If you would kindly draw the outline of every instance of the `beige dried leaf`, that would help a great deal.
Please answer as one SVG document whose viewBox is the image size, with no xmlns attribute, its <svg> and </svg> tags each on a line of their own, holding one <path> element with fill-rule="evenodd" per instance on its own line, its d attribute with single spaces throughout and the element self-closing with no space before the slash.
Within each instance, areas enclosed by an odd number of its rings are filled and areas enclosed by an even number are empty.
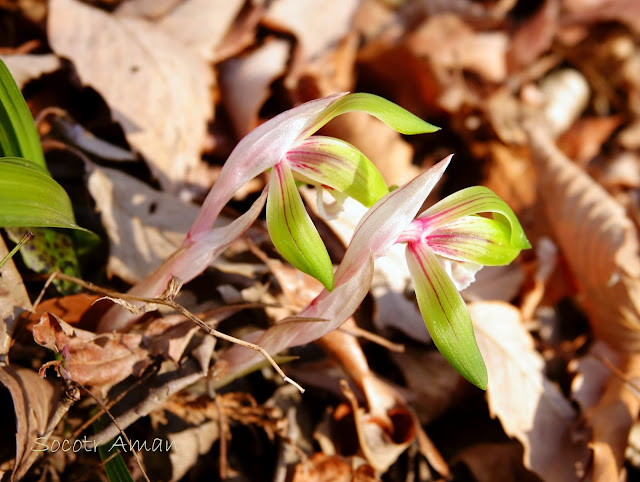
<svg viewBox="0 0 640 482">
<path fill-rule="evenodd" d="M 637 230 L 623 208 L 599 185 L 583 171 L 562 154 L 541 126 L 530 123 L 527 128 L 539 178 L 539 187 L 555 237 L 581 289 L 582 302 L 589 316 L 595 335 L 606 342 L 614 349 L 624 352 L 640 351 L 640 260 Z"/>
<path fill-rule="evenodd" d="M 13 261 L 9 260 L 0 271 L 0 360 L 5 361 L 12 343 L 12 336 L 20 315 L 23 311 L 31 309 L 31 303 L 21 277 Z M 2 260 L 9 252 L 2 237 L 0 237 L 0 260 Z"/>
<path fill-rule="evenodd" d="M 110 249 L 107 270 L 109 276 L 115 275 L 132 284 L 141 280 L 155 269 L 178 248 L 198 213 L 198 208 L 194 205 L 180 201 L 175 196 L 155 190 L 144 183 L 118 170 L 106 168 L 93 167 L 90 172 L 87 184 L 110 240 Z"/>
<path fill-rule="evenodd" d="M 120 123 L 130 144 L 144 155 L 153 173 L 165 189 L 177 190 L 190 170 L 200 163 L 200 152 L 205 140 L 207 124 L 213 113 L 209 90 L 214 78 L 207 62 L 158 27 L 144 20 L 125 17 L 121 18 L 73 0 L 54 0 L 49 4 L 48 33 L 49 43 L 56 54 L 72 61 L 82 82 L 93 87 L 103 96 L 110 108 L 114 119 Z"/>
<path fill-rule="evenodd" d="M 16 455 L 11 480 L 21 480 L 36 459 L 32 450 L 43 447 L 36 445 L 36 441 L 43 442 L 39 437 L 48 436 L 47 430 L 50 420 L 54 415 L 61 402 L 60 392 L 50 381 L 40 378 L 34 370 L 16 366 L 0 367 L 0 383 L 6 387 L 12 397 L 16 420 Z"/>
<path fill-rule="evenodd" d="M 478 345 L 485 361 L 489 376 L 487 398 L 491 414 L 499 418 L 507 435 L 517 438 L 524 446 L 524 465 L 539 474 L 546 481 L 566 482 L 580 479 L 581 474 L 577 471 L 586 469 L 588 450 L 585 443 L 575 442 L 572 437 L 576 424 L 576 412 L 557 387 L 544 376 L 544 359 L 535 349 L 533 339 L 523 327 L 520 312 L 510 304 L 499 302 L 481 302 L 468 305 L 474 326 Z"/>
<path fill-rule="evenodd" d="M 21 89 L 30 81 L 38 78 L 45 74 L 53 72 L 60 68 L 60 59 L 53 54 L 36 55 L 30 54 L 16 54 L 14 55 L 0 55 L 0 59 L 6 64 L 17 84 Z"/>
<path fill-rule="evenodd" d="M 270 86 L 273 81 L 284 74 L 288 60 L 290 47 L 287 41 L 280 39 L 272 39 L 246 56 L 231 59 L 221 66 L 220 81 L 223 93 L 223 100 L 231 118 L 236 135 L 240 138 L 246 135 L 259 124 L 259 113 L 264 103 L 270 95 Z"/>
</svg>

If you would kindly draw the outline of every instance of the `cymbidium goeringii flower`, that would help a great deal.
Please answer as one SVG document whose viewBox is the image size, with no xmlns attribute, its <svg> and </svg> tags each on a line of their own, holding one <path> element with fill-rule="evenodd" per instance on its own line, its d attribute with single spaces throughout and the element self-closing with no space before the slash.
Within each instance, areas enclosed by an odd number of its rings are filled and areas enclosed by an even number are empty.
<svg viewBox="0 0 640 482">
<path fill-rule="evenodd" d="M 459 291 L 467 287 L 474 279 L 475 273 L 484 265 L 504 265 L 509 263 L 523 250 L 531 247 L 518 220 L 509 206 L 488 188 L 477 186 L 461 190 L 445 198 L 418 216 L 403 233 L 397 242 L 407 243 L 406 255 L 420 310 L 434 342 L 441 353 L 467 380 L 484 389 L 487 384 L 487 371 L 476 342 L 470 317 Z"/>
<path fill-rule="evenodd" d="M 253 177 L 271 168 L 266 211 L 267 226 L 274 245 L 283 257 L 300 270 L 316 278 L 329 290 L 333 289 L 333 267 L 325 245 L 305 209 L 296 184 L 296 180 L 314 185 L 318 188 L 320 201 L 323 188 L 328 190 L 334 197 L 338 208 L 346 195 L 369 207 L 389 192 L 380 173 L 365 155 L 347 142 L 338 139 L 311 135 L 335 117 L 350 111 L 367 112 L 402 134 L 433 133 L 437 128 L 389 101 L 371 94 L 357 93 L 348 95 L 342 94 L 309 102 L 284 113 L 259 127 L 243 139 L 224 165 L 218 180 L 204 204 L 201 214 L 191 231 L 201 229 L 201 220 L 215 216 L 221 208 L 242 185 Z M 328 212 L 327 208 L 319 201 L 320 212 Z"/>
</svg>

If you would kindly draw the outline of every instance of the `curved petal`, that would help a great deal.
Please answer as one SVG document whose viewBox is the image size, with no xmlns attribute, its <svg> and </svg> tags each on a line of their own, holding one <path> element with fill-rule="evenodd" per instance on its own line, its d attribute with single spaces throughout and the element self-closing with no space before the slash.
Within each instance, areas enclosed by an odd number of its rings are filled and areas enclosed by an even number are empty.
<svg viewBox="0 0 640 482">
<path fill-rule="evenodd" d="M 412 242 L 407 244 L 406 254 L 409 267 L 414 284 L 419 307 L 428 329 L 436 346 L 449 363 L 467 380 L 482 389 L 486 389 L 488 378 L 487 370 L 477 345 L 470 316 L 460 295 L 433 253 L 424 243 Z"/>
<path fill-rule="evenodd" d="M 345 96 L 335 102 L 304 132 L 303 137 L 311 135 L 334 118 L 342 114 L 353 111 L 365 112 L 374 116 L 398 132 L 409 135 L 435 132 L 441 128 L 428 123 L 394 103 L 376 95 L 365 93 L 354 93 Z"/>
<path fill-rule="evenodd" d="M 286 161 L 279 163 L 273 168 L 269 185 L 269 192 L 266 216 L 269 233 L 274 245 L 281 255 L 295 267 L 319 280 L 330 292 L 333 288 L 333 270 L 331 261 L 325 246 L 306 210 L 296 186 L 290 167 Z"/>
<path fill-rule="evenodd" d="M 446 258 L 439 256 L 436 257 L 445 271 L 454 284 L 457 290 L 461 291 L 467 288 L 472 283 L 475 281 L 475 274 L 484 266 L 471 262 L 463 262 Z"/>
<path fill-rule="evenodd" d="M 200 232 L 205 231 L 211 228 L 224 205 L 230 200 L 236 191 L 253 178 L 272 167 L 281 160 L 286 152 L 317 119 L 327 107 L 346 94 L 342 93 L 308 102 L 282 113 L 259 126 L 242 139 L 234 149 L 223 166 L 218 178 L 206 198 L 196 220 L 189 231 L 188 238 Z"/>
<path fill-rule="evenodd" d="M 288 151 L 286 157 L 292 169 L 303 176 L 304 180 L 316 186 L 328 186 L 353 198 L 368 207 L 372 206 L 375 202 L 388 193 L 388 189 L 382 176 L 370 160 L 356 148 L 347 142 L 333 138 L 321 136 L 312 136 L 305 140 Z"/>
<path fill-rule="evenodd" d="M 477 263 L 483 265 L 507 265 L 522 251 L 520 247 L 512 246 L 510 228 L 499 221 L 478 216 L 464 216 L 430 232 L 427 238 L 427 243 L 436 254 L 448 258 L 459 261 Z"/>
<path fill-rule="evenodd" d="M 517 218 L 509 206 L 500 198 L 488 188 L 480 186 L 476 186 L 461 190 L 443 199 L 421 214 L 418 218 L 423 221 L 423 226 L 428 233 L 465 216 L 481 213 L 492 213 L 494 220 L 509 229 L 510 235 L 509 242 L 511 247 L 521 250 L 530 248 L 531 246 Z"/>
</svg>

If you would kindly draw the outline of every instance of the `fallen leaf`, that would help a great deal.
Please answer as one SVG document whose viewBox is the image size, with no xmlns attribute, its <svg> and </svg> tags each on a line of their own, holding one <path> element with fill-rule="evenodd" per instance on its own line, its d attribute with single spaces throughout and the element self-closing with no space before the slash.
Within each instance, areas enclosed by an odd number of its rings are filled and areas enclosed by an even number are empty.
<svg viewBox="0 0 640 482">
<path fill-rule="evenodd" d="M 372 482 L 376 480 L 374 469 L 367 465 L 361 465 L 355 469 L 343 459 L 337 456 L 326 455 L 322 453 L 315 453 L 308 461 L 298 464 L 293 475 L 292 482 Z"/>
<path fill-rule="evenodd" d="M 474 445 L 457 453 L 453 459 L 452 464 L 461 462 L 468 466 L 477 482 L 507 481 L 530 482 L 539 482 L 539 477 L 526 470 L 522 464 L 522 446 L 515 441 L 507 443 L 485 443 Z"/>
<path fill-rule="evenodd" d="M 355 0 L 325 0 L 320 6 L 316 0 L 280 0 L 271 4 L 262 21 L 270 27 L 289 31 L 294 33 L 300 44 L 303 56 L 306 62 L 313 61 L 326 51 L 335 47 L 339 40 L 349 32 L 359 1 Z"/>
<path fill-rule="evenodd" d="M 624 352 L 634 352 L 640 350 L 640 260 L 637 230 L 621 206 L 598 184 L 562 154 L 542 127 L 531 124 L 528 129 L 532 150 L 540 180 L 540 192 L 556 239 L 572 271 L 581 290 L 581 300 L 587 312 L 596 337 L 605 341 L 614 349 Z"/>
<path fill-rule="evenodd" d="M 15 55 L 0 55 L 0 59 L 5 63 L 11 73 L 19 88 L 21 89 L 30 81 L 38 78 L 45 74 L 53 72 L 59 69 L 61 64 L 59 58 L 53 54 L 36 55 L 32 54 L 17 54 Z"/>
<path fill-rule="evenodd" d="M 140 150 L 148 162 L 153 173 L 165 189 L 176 191 L 189 171 L 200 162 L 200 152 L 205 140 L 207 121 L 213 116 L 209 90 L 213 80 L 207 62 L 148 21 L 127 17 L 121 18 L 72 0 L 54 0 L 49 4 L 48 35 L 50 46 L 58 56 L 69 58 L 73 63 L 82 82 L 93 87 L 104 97 L 112 112 L 114 119 L 120 123 L 131 145 Z"/>
<path fill-rule="evenodd" d="M 618 116 L 610 116 L 608 117 L 589 117 L 578 119 L 558 140 L 558 146 L 565 155 L 579 165 L 584 166 L 601 152 L 603 145 L 620 125 L 623 120 Z"/>
<path fill-rule="evenodd" d="M 50 419 L 55 416 L 55 412 L 61 404 L 61 397 L 60 390 L 47 380 L 40 378 L 35 371 L 21 367 L 8 365 L 0 368 L 0 381 L 8 390 L 13 400 L 13 407 L 16 419 L 16 453 L 11 480 L 21 480 L 36 459 L 33 455 L 36 441 L 43 443 L 50 434 L 48 430 Z"/>
<path fill-rule="evenodd" d="M 198 208 L 194 205 L 180 201 L 175 196 L 155 190 L 144 183 L 118 170 L 91 166 L 87 184 L 110 240 L 109 259 L 107 265 L 107 272 L 109 276 L 115 275 L 132 284 L 141 280 L 155 269 L 180 246 L 198 212 Z"/>
<path fill-rule="evenodd" d="M 511 38 L 508 56 L 510 62 L 518 66 L 525 66 L 537 60 L 540 56 L 551 48 L 558 26 L 560 14 L 560 0 L 546 0 L 534 15 L 529 18 L 522 24 Z"/>
<path fill-rule="evenodd" d="M 51 314 L 44 314 L 39 324 L 33 327 L 33 333 L 34 339 L 37 343 L 63 355 L 68 351 L 68 359 L 63 362 L 62 371 L 68 371 L 70 379 L 85 385 L 99 388 L 104 392 L 110 387 L 133 374 L 140 374 L 149 362 L 148 352 L 140 346 L 142 341 L 142 334 L 99 334 L 75 328 Z"/>
<path fill-rule="evenodd" d="M 11 258 L 3 267 L 0 271 L 0 359 L 4 364 L 8 355 L 12 342 L 13 333 L 20 315 L 23 311 L 31 309 L 31 303 L 22 279 L 15 265 L 14 261 Z M 0 260 L 7 256 L 9 252 L 2 238 L 0 236 Z"/>
<path fill-rule="evenodd" d="M 220 79 L 224 103 L 231 118 L 237 137 L 242 138 L 259 124 L 259 113 L 264 103 L 270 95 L 270 85 L 278 77 L 283 75 L 289 55 L 289 43 L 281 39 L 272 39 L 266 41 L 262 46 L 243 57 L 237 57 L 228 61 L 221 66 Z"/>
<path fill-rule="evenodd" d="M 119 17 L 139 17 L 146 18 L 152 21 L 169 36 L 175 39 L 207 61 L 212 61 L 214 57 L 214 52 L 243 5 L 243 0 L 212 1 L 208 0 L 190 0 L 179 2 L 169 1 L 175 5 L 161 6 L 156 5 L 161 2 L 144 0 L 123 2 L 116 11 Z"/>
<path fill-rule="evenodd" d="M 544 359 L 535 349 L 533 340 L 523 327 L 520 312 L 510 304 L 499 302 L 480 302 L 467 305 L 474 324 L 477 342 L 487 367 L 489 378 L 487 397 L 491 415 L 499 418 L 507 435 L 517 438 L 524 446 L 524 465 L 547 481 L 565 482 L 582 479 L 587 468 L 588 452 L 586 443 L 574 441 L 573 435 L 577 427 L 577 413 L 555 385 L 544 376 Z"/>
<path fill-rule="evenodd" d="M 506 65 L 506 56 L 509 40 L 504 32 L 476 32 L 458 16 L 454 14 L 443 13 L 429 17 L 411 37 L 408 44 L 418 58 L 426 58 L 439 70 L 443 71 L 452 70 L 466 70 L 476 73 L 489 82 L 500 82 L 505 80 L 507 74 Z"/>
</svg>

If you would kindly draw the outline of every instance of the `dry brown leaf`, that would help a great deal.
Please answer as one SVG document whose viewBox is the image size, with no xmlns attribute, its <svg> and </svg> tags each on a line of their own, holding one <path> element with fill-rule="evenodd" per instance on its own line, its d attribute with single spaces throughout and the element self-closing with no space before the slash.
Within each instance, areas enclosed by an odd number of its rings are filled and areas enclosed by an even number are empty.
<svg viewBox="0 0 640 482">
<path fill-rule="evenodd" d="M 574 275 L 582 293 L 581 299 L 590 319 L 595 335 L 616 350 L 631 352 L 640 350 L 640 260 L 637 230 L 621 206 L 598 184 L 562 154 L 540 125 L 531 124 L 528 129 L 538 174 L 540 190 L 555 237 Z"/>
<path fill-rule="evenodd" d="M 194 205 L 180 201 L 175 196 L 154 190 L 144 183 L 118 170 L 106 168 L 93 167 L 88 178 L 88 188 L 95 202 L 110 241 L 110 253 L 106 271 L 111 276 L 115 275 L 133 284 L 141 280 L 155 269 L 180 246 L 198 212 L 198 208 Z"/>
<path fill-rule="evenodd" d="M 308 461 L 298 464 L 293 475 L 292 482 L 373 482 L 377 479 L 372 467 L 364 464 L 355 469 L 351 465 L 341 458 L 336 456 L 326 455 L 322 453 L 315 453 Z"/>
<path fill-rule="evenodd" d="M 538 482 L 539 478 L 525 469 L 522 463 L 522 447 L 516 442 L 508 443 L 483 443 L 469 447 L 456 454 L 451 463 L 462 462 L 468 466 L 477 482 L 492 482 L 497 481 L 506 482 L 510 481 L 525 482 Z"/>
<path fill-rule="evenodd" d="M 611 116 L 607 117 L 589 117 L 578 119 L 558 140 L 558 146 L 564 153 L 568 157 L 578 164 L 584 166 L 600 153 L 603 145 L 620 125 L 622 121 L 621 116 Z"/>
<path fill-rule="evenodd" d="M 565 21 L 570 24 L 577 23 L 586 23 L 599 22 L 618 21 L 626 24 L 640 32 L 640 4 L 634 0 L 563 0 L 562 4 L 567 13 Z"/>
<path fill-rule="evenodd" d="M 339 40 L 349 32 L 359 1 L 355 0 L 326 0 L 319 4 L 317 0 L 281 0 L 272 3 L 267 11 L 263 20 L 268 26 L 292 32 L 297 37 L 306 63 L 312 61 L 327 51 L 335 48 Z"/>
<path fill-rule="evenodd" d="M 518 66 L 526 66 L 537 59 L 551 47 L 558 25 L 560 10 L 560 0 L 546 0 L 536 13 L 522 24 L 512 37 L 510 42 L 509 61 Z"/>
<path fill-rule="evenodd" d="M 116 12 L 118 16 L 141 17 L 155 22 L 160 29 L 208 61 L 212 61 L 214 57 L 214 52 L 243 5 L 244 0 L 227 0 L 223 1 L 201 0 L 192 0 L 182 1 L 168 0 L 175 5 L 157 5 L 163 3 L 156 0 L 137 0 L 122 3 Z"/>
<path fill-rule="evenodd" d="M 592 431 L 592 439 L 589 446 L 594 450 L 593 470 L 593 481 L 604 482 L 611 480 L 620 480 L 630 428 L 637 419 L 640 408 L 640 401 L 636 389 L 632 388 L 629 383 L 637 384 L 640 379 L 640 358 L 637 354 L 617 356 L 602 346 L 598 346 L 590 351 L 590 356 L 595 356 L 598 360 L 585 357 L 578 363 L 579 376 L 572 386 L 572 390 L 577 390 L 578 399 L 585 409 L 585 418 Z M 604 365 L 603 360 L 612 365 L 616 373 L 611 374 L 611 368 Z"/>
<path fill-rule="evenodd" d="M 442 71 L 453 70 L 467 70 L 482 76 L 487 82 L 501 82 L 505 80 L 507 74 L 506 65 L 506 56 L 509 40 L 505 33 L 499 32 L 475 32 L 458 16 L 454 14 L 441 14 L 430 17 L 410 38 L 409 44 L 416 56 L 426 58 L 438 69 Z"/>
<path fill-rule="evenodd" d="M 544 376 L 544 359 L 535 349 L 533 339 L 523 327 L 520 312 L 510 304 L 499 302 L 480 302 L 467 305 L 473 321 L 478 345 L 485 361 L 489 376 L 487 398 L 491 414 L 499 418 L 507 435 L 517 438 L 524 446 L 524 465 L 540 475 L 546 481 L 566 482 L 581 479 L 586 469 L 588 450 L 585 443 L 575 442 L 572 437 L 576 428 L 577 413 L 556 386 Z"/>
<path fill-rule="evenodd" d="M 16 455 L 11 480 L 21 480 L 36 459 L 34 449 L 43 448 L 35 445 L 37 441 L 43 444 L 44 440 L 40 437 L 48 437 L 51 433 L 47 430 L 51 418 L 55 417 L 55 413 L 61 403 L 61 397 L 60 390 L 47 380 L 40 378 L 35 371 L 21 367 L 8 366 L 0 367 L 0 383 L 6 387 L 11 395 L 16 418 Z"/>
<path fill-rule="evenodd" d="M 221 66 L 220 81 L 223 93 L 223 101 L 231 118 L 238 139 L 244 136 L 259 124 L 259 113 L 264 103 L 270 95 L 270 85 L 278 77 L 284 74 L 290 50 L 289 42 L 281 39 L 269 39 L 260 47 L 244 57 L 237 57 L 228 61 Z"/>
<path fill-rule="evenodd" d="M 68 358 L 62 367 L 62 371 L 68 371 L 70 379 L 85 385 L 99 388 L 105 391 L 111 386 L 123 380 L 133 374 L 140 374 L 149 362 L 147 351 L 140 347 L 142 340 L 142 334 L 99 334 L 75 328 L 53 315 L 46 314 L 41 317 L 40 323 L 33 327 L 34 340 L 39 344 L 59 353 L 63 353 L 63 357 Z"/>
<path fill-rule="evenodd" d="M 38 78 L 44 74 L 53 72 L 60 68 L 60 61 L 58 57 L 53 54 L 36 55 L 30 54 L 19 54 L 15 55 L 0 55 L 0 59 L 6 64 L 18 86 L 21 89 L 30 81 Z"/>
<path fill-rule="evenodd" d="M 12 336 L 21 313 L 26 310 L 31 310 L 31 303 L 21 277 L 12 259 L 10 259 L 0 271 L 0 361 L 5 362 L 8 355 L 12 342 Z M 0 261 L 8 254 L 8 250 L 1 236 L 0 239 Z"/>
<path fill-rule="evenodd" d="M 144 155 L 154 174 L 165 189 L 177 190 L 190 170 L 200 163 L 200 152 L 205 140 L 207 124 L 213 113 L 209 90 L 213 80 L 212 73 L 206 61 L 149 22 L 133 18 L 120 18 L 72 0 L 54 0 L 49 4 L 48 33 L 49 43 L 56 54 L 72 61 L 82 82 L 92 86 L 105 98 L 115 120 L 121 124 L 130 143 Z"/>
</svg>

